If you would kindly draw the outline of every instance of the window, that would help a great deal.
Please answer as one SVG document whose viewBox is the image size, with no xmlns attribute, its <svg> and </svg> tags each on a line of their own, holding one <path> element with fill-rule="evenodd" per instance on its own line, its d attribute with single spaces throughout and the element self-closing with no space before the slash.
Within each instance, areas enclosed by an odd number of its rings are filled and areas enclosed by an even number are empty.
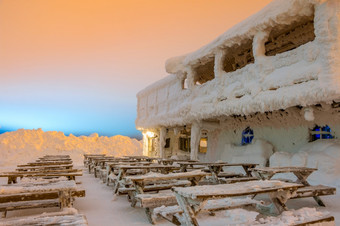
<svg viewBox="0 0 340 226">
<path fill-rule="evenodd" d="M 252 141 L 254 137 L 254 133 L 252 129 L 249 128 L 251 127 L 247 127 L 242 133 L 242 145 L 251 144 Z"/>
<path fill-rule="evenodd" d="M 306 17 L 292 23 L 293 24 L 277 26 L 270 32 L 268 40 L 265 44 L 265 51 L 266 49 L 265 56 L 273 56 L 277 54 L 292 50 L 315 39 L 314 27 L 314 23 L 313 16 L 309 17 Z"/>
<path fill-rule="evenodd" d="M 214 63 L 215 59 L 216 58 L 212 57 L 207 62 L 198 64 L 194 69 L 193 69 L 195 73 L 194 82 L 196 85 L 200 85 L 205 83 L 215 78 L 214 69 Z"/>
<path fill-rule="evenodd" d="M 207 145 L 208 145 L 207 141 L 207 137 L 202 138 L 200 139 L 199 148 L 199 152 L 202 153 L 206 153 L 207 151 Z"/>
<path fill-rule="evenodd" d="M 167 138 L 166 141 L 164 148 L 170 148 L 170 138 Z"/>
<path fill-rule="evenodd" d="M 254 63 L 255 60 L 253 54 L 252 47 L 253 39 L 249 39 L 244 41 L 243 44 L 239 45 L 235 45 L 230 48 L 226 51 L 223 63 L 223 68 L 225 72 L 232 72 L 242 68 L 249 64 Z"/>
<path fill-rule="evenodd" d="M 186 152 L 190 152 L 190 138 L 188 137 L 180 137 L 179 140 L 179 149 Z"/>
<path fill-rule="evenodd" d="M 331 130 L 329 126 L 328 125 L 321 127 L 317 125 L 312 129 L 311 134 L 311 141 L 314 141 L 320 139 L 331 139 L 335 138 L 331 135 Z"/>
</svg>

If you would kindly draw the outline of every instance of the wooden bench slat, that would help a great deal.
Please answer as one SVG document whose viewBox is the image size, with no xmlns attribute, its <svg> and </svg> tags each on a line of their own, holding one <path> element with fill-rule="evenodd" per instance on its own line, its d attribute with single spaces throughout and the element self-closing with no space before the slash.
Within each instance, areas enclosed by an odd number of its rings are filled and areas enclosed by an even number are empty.
<svg viewBox="0 0 340 226">
<path fill-rule="evenodd" d="M 335 218 L 332 216 L 325 216 L 327 217 L 322 217 L 318 219 L 304 222 L 302 223 L 295 224 L 292 226 L 321 226 L 319 225 L 335 226 Z"/>
<path fill-rule="evenodd" d="M 258 178 L 254 177 L 238 177 L 236 178 L 221 178 L 220 180 L 228 184 L 242 182 L 252 181 L 259 180 Z"/>
<path fill-rule="evenodd" d="M 17 210 L 35 208 L 41 208 L 56 207 L 60 207 L 60 200 L 58 199 L 49 199 L 47 200 L 43 200 L 25 201 L 16 202 L 2 203 L 0 205 L 0 211 L 4 211 Z"/>
<path fill-rule="evenodd" d="M 82 214 L 63 214 L 63 212 L 56 212 L 58 213 L 51 214 L 51 213 L 32 216 L 20 217 L 21 218 L 6 219 L 1 221 L 1 225 L 4 226 L 13 226 L 44 225 L 68 225 L 87 226 L 88 224 L 86 217 Z"/>
<path fill-rule="evenodd" d="M 307 186 L 299 188 L 296 195 L 291 198 L 293 199 L 297 198 L 310 197 L 319 196 L 332 195 L 336 194 L 336 188 L 322 185 L 318 185 L 316 186 Z"/>
</svg>

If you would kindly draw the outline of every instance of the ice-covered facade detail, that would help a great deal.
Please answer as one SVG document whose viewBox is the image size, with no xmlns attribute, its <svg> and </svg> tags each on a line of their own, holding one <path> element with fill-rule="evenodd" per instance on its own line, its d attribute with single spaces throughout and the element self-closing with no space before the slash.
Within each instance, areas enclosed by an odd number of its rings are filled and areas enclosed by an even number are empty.
<svg viewBox="0 0 340 226">
<path fill-rule="evenodd" d="M 274 145 L 274 150 L 294 151 L 300 145 L 309 141 L 308 134 L 310 129 L 317 125 L 331 125 L 333 134 L 340 134 L 339 101 L 340 103 L 340 4 L 338 0 L 274 0 L 259 12 L 238 24 L 207 45 L 190 54 L 169 59 L 166 63 L 166 70 L 170 75 L 140 91 L 137 95 L 138 101 L 136 127 L 145 132 L 149 130 L 157 134 L 154 138 L 143 136 L 146 143 L 158 141 L 157 154 L 163 156 L 187 154 L 179 150 L 178 137 L 190 138 L 191 158 L 201 158 L 205 160 L 215 160 L 222 158 L 221 153 L 226 151 L 225 144 L 240 145 L 242 130 L 249 126 L 253 129 L 257 139 L 265 140 Z M 284 138 L 286 145 L 278 144 L 277 138 L 272 136 L 280 136 L 282 127 L 303 137 L 303 142 L 292 142 L 289 135 Z M 198 153 L 202 129 L 208 131 L 208 151 L 204 154 Z M 165 138 L 171 138 L 170 147 L 164 148 Z M 273 134 L 266 134 L 270 130 Z"/>
</svg>

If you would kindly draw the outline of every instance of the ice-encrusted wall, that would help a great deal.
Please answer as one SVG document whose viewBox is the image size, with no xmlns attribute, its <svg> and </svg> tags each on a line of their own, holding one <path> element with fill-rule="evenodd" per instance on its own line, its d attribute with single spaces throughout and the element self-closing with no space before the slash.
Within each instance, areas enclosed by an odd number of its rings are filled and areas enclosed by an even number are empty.
<svg viewBox="0 0 340 226">
<path fill-rule="evenodd" d="M 210 134 L 208 141 L 208 150 L 207 154 L 199 154 L 199 159 L 203 161 L 218 161 L 216 160 L 230 161 L 238 152 L 234 150 L 242 150 L 241 142 L 242 136 L 242 131 L 249 125 L 254 132 L 254 143 L 259 140 L 267 142 L 271 144 L 274 152 L 287 152 L 294 153 L 310 142 L 310 130 L 316 125 L 322 126 L 327 125 L 331 128 L 331 134 L 336 139 L 340 139 L 340 108 L 334 108 L 330 105 L 325 105 L 321 106 L 315 106 L 312 108 L 313 116 L 313 120 L 311 121 L 306 120 L 304 112 L 307 110 L 294 107 L 283 111 L 277 111 L 270 114 L 259 114 L 251 116 L 234 118 L 230 118 L 215 131 Z"/>
</svg>

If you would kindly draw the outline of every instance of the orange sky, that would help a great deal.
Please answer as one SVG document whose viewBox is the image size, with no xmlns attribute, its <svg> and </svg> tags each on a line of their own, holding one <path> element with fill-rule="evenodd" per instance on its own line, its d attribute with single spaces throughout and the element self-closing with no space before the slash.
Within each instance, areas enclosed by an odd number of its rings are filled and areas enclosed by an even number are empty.
<svg viewBox="0 0 340 226">
<path fill-rule="evenodd" d="M 136 93 L 151 83 L 165 76 L 164 63 L 167 58 L 193 51 L 210 42 L 229 28 L 262 8 L 271 1 L 267 0 L 114 0 L 0 0 L 0 83 L 6 93 L 6 97 L 0 97 L 0 104 L 6 103 L 10 106 L 34 103 L 41 107 L 45 106 L 47 101 L 52 105 L 82 111 L 86 110 L 109 115 L 114 107 L 119 106 L 122 113 L 123 106 L 127 107 L 125 111 L 131 113 L 131 122 L 133 125 L 135 115 Z M 0 125 L 6 118 L 0 116 Z"/>
</svg>

